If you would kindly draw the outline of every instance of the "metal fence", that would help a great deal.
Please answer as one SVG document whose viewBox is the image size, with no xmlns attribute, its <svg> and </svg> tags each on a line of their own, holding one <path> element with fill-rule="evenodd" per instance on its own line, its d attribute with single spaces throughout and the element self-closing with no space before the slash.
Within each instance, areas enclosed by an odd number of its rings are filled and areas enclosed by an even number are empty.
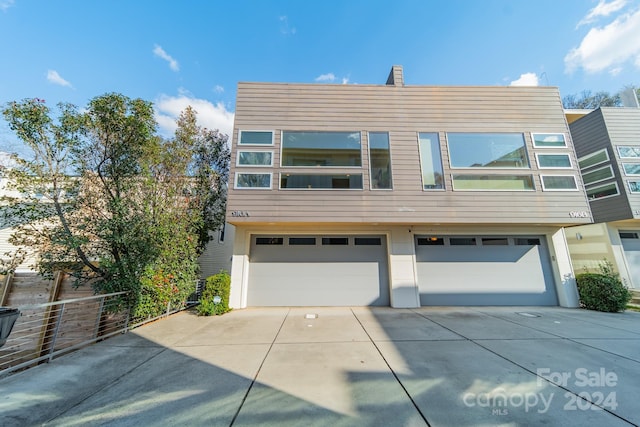
<svg viewBox="0 0 640 427">
<path fill-rule="evenodd" d="M 129 308 L 121 304 L 126 291 L 80 298 L 69 299 L 48 303 L 16 307 L 20 314 L 4 345 L 0 347 L 0 377 L 14 371 L 31 367 L 87 345 L 127 331 L 148 322 L 167 316 L 192 305 L 198 301 L 193 301 L 173 307 L 169 304 L 165 313 L 155 318 L 137 319 L 131 318 Z"/>
</svg>

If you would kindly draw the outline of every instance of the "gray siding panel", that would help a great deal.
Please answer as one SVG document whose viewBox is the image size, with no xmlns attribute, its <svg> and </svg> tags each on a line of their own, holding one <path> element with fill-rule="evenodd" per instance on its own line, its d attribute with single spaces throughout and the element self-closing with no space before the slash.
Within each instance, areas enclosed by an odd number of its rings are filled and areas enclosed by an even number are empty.
<svg viewBox="0 0 640 427">
<path fill-rule="evenodd" d="M 579 175 L 577 170 L 537 170 L 535 152 L 559 152 L 563 150 L 534 149 L 530 132 L 569 134 L 557 88 L 529 87 L 452 87 L 298 84 L 240 83 L 238 88 L 232 160 L 234 166 L 238 130 L 275 130 L 274 168 L 243 169 L 232 166 L 231 183 L 236 170 L 273 172 L 273 190 L 229 190 L 228 211 L 248 212 L 249 217 L 228 217 L 229 221 L 236 223 L 302 222 L 381 223 L 533 223 L 563 225 L 590 223 L 590 218 L 570 218 L 571 211 L 590 211 L 583 191 L 557 192 L 543 192 L 539 174 L 566 174 Z M 492 192 L 452 191 L 451 175 L 460 171 L 450 169 L 445 139 L 446 132 L 524 132 L 531 169 L 491 170 L 497 174 L 530 174 L 534 176 L 536 192 Z M 386 131 L 390 133 L 393 185 L 393 191 L 369 191 L 367 135 L 362 140 L 363 165 L 362 169 L 344 168 L 319 169 L 297 168 L 279 168 L 281 130 L 299 130 Z M 336 190 L 332 191 L 278 190 L 280 171 L 300 172 L 363 173 L 364 190 Z M 446 191 L 422 191 L 417 132 L 440 132 Z M 570 139 L 566 151 L 577 166 Z"/>
</svg>

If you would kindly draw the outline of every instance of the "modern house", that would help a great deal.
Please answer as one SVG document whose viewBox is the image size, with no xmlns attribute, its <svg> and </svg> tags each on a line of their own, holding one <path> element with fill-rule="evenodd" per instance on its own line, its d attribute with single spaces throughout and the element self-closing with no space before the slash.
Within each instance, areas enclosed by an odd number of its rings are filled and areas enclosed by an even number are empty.
<svg viewBox="0 0 640 427">
<path fill-rule="evenodd" d="M 587 271 L 597 271 L 598 264 L 605 260 L 612 263 L 628 286 L 640 289 L 640 108 L 632 108 L 602 107 L 572 122 L 570 128 L 595 224 L 568 228 L 566 233 L 574 268 L 577 273 Z"/>
<path fill-rule="evenodd" d="M 557 87 L 446 87 L 405 85 L 401 66 L 394 66 L 385 85 L 365 85 L 262 83 L 239 82 L 233 136 L 227 219 L 235 228 L 230 305 L 237 308 L 252 306 L 369 306 L 416 307 L 428 305 L 579 305 L 563 227 L 593 222 Z"/>
</svg>

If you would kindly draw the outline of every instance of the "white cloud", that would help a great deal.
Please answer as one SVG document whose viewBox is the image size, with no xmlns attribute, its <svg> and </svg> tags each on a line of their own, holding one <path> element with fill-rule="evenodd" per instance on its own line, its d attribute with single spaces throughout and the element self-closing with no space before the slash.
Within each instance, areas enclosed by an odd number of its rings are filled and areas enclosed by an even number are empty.
<svg viewBox="0 0 640 427">
<path fill-rule="evenodd" d="M 59 73 L 57 71 L 53 70 L 48 70 L 47 73 L 47 80 L 52 83 L 58 85 L 68 87 L 73 87 L 70 82 L 61 77 Z"/>
<path fill-rule="evenodd" d="M 328 73 L 326 74 L 322 74 L 315 79 L 315 81 L 320 82 L 331 82 L 336 80 L 336 76 L 332 73 Z"/>
<path fill-rule="evenodd" d="M 232 136 L 234 117 L 234 113 L 226 109 L 225 105 L 221 101 L 215 104 L 207 100 L 196 98 L 189 94 L 183 91 L 178 96 L 171 96 L 162 94 L 154 101 L 155 113 L 155 118 L 158 123 L 160 133 L 166 136 L 172 135 L 177 127 L 175 121 L 186 107 L 190 105 L 197 113 L 198 124 L 203 127 L 210 129 L 217 129 L 222 133 Z"/>
<path fill-rule="evenodd" d="M 286 16 L 281 16 L 280 15 L 279 20 L 281 24 L 280 29 L 281 34 L 286 35 L 295 35 L 297 31 L 295 27 L 291 27 L 289 24 L 288 17 Z"/>
<path fill-rule="evenodd" d="M 613 0 L 607 3 L 607 0 L 600 0 L 597 6 L 590 10 L 588 14 L 578 23 L 577 27 L 594 22 L 597 18 L 602 17 L 606 17 L 624 8 L 628 2 L 628 0 Z"/>
<path fill-rule="evenodd" d="M 170 69 L 174 71 L 179 71 L 179 65 L 177 61 L 172 57 L 168 54 L 166 52 L 162 47 L 156 44 L 154 47 L 153 52 L 154 54 L 162 59 L 166 60 L 169 64 Z"/>
<path fill-rule="evenodd" d="M 349 83 L 349 78 L 347 77 L 343 77 L 342 80 L 342 84 L 345 85 Z"/>
<path fill-rule="evenodd" d="M 517 80 L 511 81 L 510 86 L 539 86 L 539 78 L 536 73 L 525 73 L 520 75 L 520 76 Z"/>
<path fill-rule="evenodd" d="M 216 85 L 213 90 L 214 90 L 215 93 L 223 93 L 224 91 L 224 87 L 219 85 Z"/>
<path fill-rule="evenodd" d="M 637 67 L 640 62 L 640 9 L 619 16 L 612 22 L 602 28 L 591 28 L 578 47 L 572 49 L 564 58 L 566 73 L 572 73 L 578 68 L 582 68 L 588 73 L 595 73 L 605 70 L 620 69 L 628 61 L 634 61 Z"/>
<path fill-rule="evenodd" d="M 6 10 L 13 6 L 15 2 L 14 0 L 0 0 L 0 10 L 3 10 L 1 11 L 6 12 Z"/>
</svg>

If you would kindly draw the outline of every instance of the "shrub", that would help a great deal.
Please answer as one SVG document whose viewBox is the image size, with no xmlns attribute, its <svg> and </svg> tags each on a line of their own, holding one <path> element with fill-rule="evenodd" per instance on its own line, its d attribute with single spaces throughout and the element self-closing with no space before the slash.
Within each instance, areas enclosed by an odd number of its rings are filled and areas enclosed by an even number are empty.
<svg viewBox="0 0 640 427">
<path fill-rule="evenodd" d="M 612 263 L 605 261 L 599 265 L 600 273 L 583 273 L 576 276 L 577 285 L 580 298 L 581 306 L 588 309 L 606 312 L 616 312 L 623 311 L 631 299 L 631 293 L 621 280 L 618 274 L 614 272 Z"/>
<path fill-rule="evenodd" d="M 226 271 L 223 271 L 207 278 L 197 310 L 199 315 L 209 316 L 212 315 L 220 315 L 230 311 L 229 305 L 230 283 L 230 276 Z M 219 296 L 221 300 L 217 305 L 214 301 L 215 296 Z"/>
</svg>

